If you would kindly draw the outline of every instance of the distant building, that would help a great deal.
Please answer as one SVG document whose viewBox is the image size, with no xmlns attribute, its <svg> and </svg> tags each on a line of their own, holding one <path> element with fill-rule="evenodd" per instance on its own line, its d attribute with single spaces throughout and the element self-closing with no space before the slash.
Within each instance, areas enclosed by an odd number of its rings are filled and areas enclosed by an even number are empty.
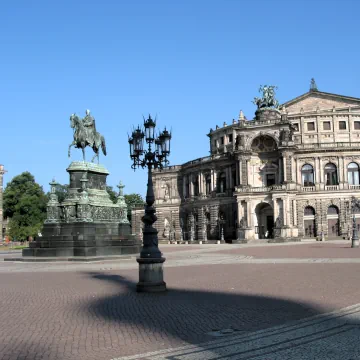
<svg viewBox="0 0 360 360">
<path fill-rule="evenodd" d="M 322 233 L 328 238 L 347 238 L 352 228 L 351 197 L 360 195 L 359 169 L 360 163 L 360 99 L 319 91 L 312 80 L 310 91 L 276 108 L 257 112 L 254 120 L 247 120 L 241 111 L 238 119 L 209 132 L 211 155 L 190 161 L 182 165 L 170 166 L 161 172 L 157 171 L 153 174 L 156 201 L 157 221 L 155 225 L 159 232 L 159 241 L 185 240 L 192 241 L 219 240 L 223 234 L 226 241 L 237 239 L 262 239 L 275 240 L 313 238 Z M 142 223 L 143 209 L 134 209 L 132 213 L 133 232 L 140 236 Z M 360 208 L 355 215 L 358 228 L 360 227 Z"/>
</svg>

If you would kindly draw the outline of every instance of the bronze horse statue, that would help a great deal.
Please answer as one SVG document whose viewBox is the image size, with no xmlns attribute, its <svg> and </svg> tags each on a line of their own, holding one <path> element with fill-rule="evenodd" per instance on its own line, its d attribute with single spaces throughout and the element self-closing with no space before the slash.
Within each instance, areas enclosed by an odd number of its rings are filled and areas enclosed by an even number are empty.
<svg viewBox="0 0 360 360">
<path fill-rule="evenodd" d="M 100 146 L 105 157 L 107 153 L 106 150 L 105 138 L 101 134 L 95 130 L 95 127 L 87 129 L 84 125 L 83 119 L 79 118 L 75 113 L 70 116 L 71 127 L 74 131 L 74 138 L 73 142 L 69 146 L 68 151 L 68 155 L 70 158 L 70 152 L 72 145 L 76 148 L 81 148 L 83 153 L 83 161 L 85 161 L 85 150 L 86 146 L 91 147 L 95 153 L 95 154 L 91 161 L 94 162 L 95 158 L 97 158 L 99 164 L 99 158 Z M 91 134 L 88 132 L 91 131 Z"/>
</svg>

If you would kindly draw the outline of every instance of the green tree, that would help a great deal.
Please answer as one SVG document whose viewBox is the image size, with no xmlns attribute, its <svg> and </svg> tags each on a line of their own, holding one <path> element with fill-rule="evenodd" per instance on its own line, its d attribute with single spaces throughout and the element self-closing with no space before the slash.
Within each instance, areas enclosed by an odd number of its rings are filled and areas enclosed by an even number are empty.
<svg viewBox="0 0 360 360">
<path fill-rule="evenodd" d="M 144 200 L 141 195 L 136 193 L 134 193 L 130 194 L 124 195 L 125 201 L 127 205 L 128 209 L 128 220 L 131 221 L 131 212 L 132 208 L 136 206 L 141 206 L 145 204 Z"/>
<path fill-rule="evenodd" d="M 64 201 L 68 194 L 69 189 L 69 185 L 67 184 L 59 184 L 56 186 L 56 190 L 55 192 L 58 197 L 58 200 L 60 203 Z"/>
<path fill-rule="evenodd" d="M 25 172 L 13 178 L 11 182 L 8 183 L 4 191 L 4 217 L 9 218 L 9 235 L 14 239 L 24 241 L 29 236 L 36 236 L 41 229 L 46 216 L 46 210 L 47 198 L 41 186 L 35 182 L 34 176 L 30 172 Z"/>
<path fill-rule="evenodd" d="M 57 195 L 59 203 L 63 202 L 67 196 L 68 194 L 69 189 L 69 185 L 65 184 L 57 184 L 56 187 L 55 194 Z M 49 191 L 46 195 L 48 200 L 50 199 L 50 193 Z"/>
<path fill-rule="evenodd" d="M 110 200 L 114 203 L 118 202 L 117 201 L 117 193 L 114 191 L 112 186 L 106 186 L 106 190 L 108 193 L 110 197 Z"/>
</svg>

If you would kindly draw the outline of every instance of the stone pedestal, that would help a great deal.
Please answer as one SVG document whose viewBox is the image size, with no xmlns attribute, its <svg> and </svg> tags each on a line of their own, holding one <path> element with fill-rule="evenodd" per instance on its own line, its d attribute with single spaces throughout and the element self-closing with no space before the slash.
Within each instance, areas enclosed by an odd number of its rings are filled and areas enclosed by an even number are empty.
<svg viewBox="0 0 360 360">
<path fill-rule="evenodd" d="M 23 249 L 22 253 L 23 259 L 29 258 L 36 259 L 53 258 L 57 261 L 61 258 L 68 260 L 79 258 L 92 260 L 98 257 L 117 256 L 121 255 L 138 254 L 141 248 L 141 242 L 130 234 L 130 225 L 127 219 L 127 210 L 123 200 L 122 191 L 122 185 L 120 185 L 120 192 L 117 204 L 112 202 L 106 190 L 106 178 L 109 173 L 103 165 L 85 162 L 72 162 L 67 170 L 70 176 L 69 192 L 65 200 L 60 204 L 55 193 L 56 181 L 51 182 L 51 194 L 47 210 L 47 217 L 42 232 L 42 236 L 35 239 L 27 249 Z"/>
<path fill-rule="evenodd" d="M 274 243 L 291 242 L 295 242 L 300 241 L 300 238 L 292 236 L 291 229 L 289 226 L 281 226 L 279 227 L 275 227 L 274 230 L 274 238 L 268 240 L 268 243 Z"/>
<path fill-rule="evenodd" d="M 352 242 L 351 247 L 354 248 L 358 248 L 359 246 L 359 239 L 352 239 Z"/>
<path fill-rule="evenodd" d="M 137 262 L 139 263 L 139 281 L 137 285 L 137 292 L 162 292 L 166 291 L 166 284 L 163 280 L 163 264 L 166 259 L 162 257 L 160 258 L 137 258 Z"/>
<path fill-rule="evenodd" d="M 247 243 L 246 234 L 246 229 L 244 228 L 238 228 L 237 231 L 237 239 L 232 240 L 232 243 L 235 244 Z"/>
<path fill-rule="evenodd" d="M 261 108 L 257 110 L 256 109 L 255 116 L 257 121 L 272 121 L 270 120 L 276 121 L 276 120 L 280 121 L 281 119 L 281 114 L 279 110 L 272 108 Z"/>
</svg>

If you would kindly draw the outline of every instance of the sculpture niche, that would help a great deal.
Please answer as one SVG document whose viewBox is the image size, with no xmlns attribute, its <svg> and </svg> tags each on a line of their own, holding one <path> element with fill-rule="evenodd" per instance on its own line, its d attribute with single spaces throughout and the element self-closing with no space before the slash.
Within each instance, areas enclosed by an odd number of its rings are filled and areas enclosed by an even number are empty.
<svg viewBox="0 0 360 360">
<path fill-rule="evenodd" d="M 78 117 L 75 113 L 70 116 L 71 127 L 74 131 L 73 135 L 74 139 L 72 143 L 69 146 L 68 152 L 68 156 L 70 156 L 71 147 L 81 148 L 83 153 L 83 161 L 85 161 L 85 148 L 88 146 L 92 148 L 95 154 L 91 162 L 94 162 L 95 158 L 97 158 L 99 164 L 99 158 L 100 146 L 103 153 L 106 157 L 106 146 L 105 139 L 100 133 L 96 131 L 95 121 L 94 117 L 90 115 L 90 110 L 86 110 L 86 116 L 82 119 Z"/>
</svg>

